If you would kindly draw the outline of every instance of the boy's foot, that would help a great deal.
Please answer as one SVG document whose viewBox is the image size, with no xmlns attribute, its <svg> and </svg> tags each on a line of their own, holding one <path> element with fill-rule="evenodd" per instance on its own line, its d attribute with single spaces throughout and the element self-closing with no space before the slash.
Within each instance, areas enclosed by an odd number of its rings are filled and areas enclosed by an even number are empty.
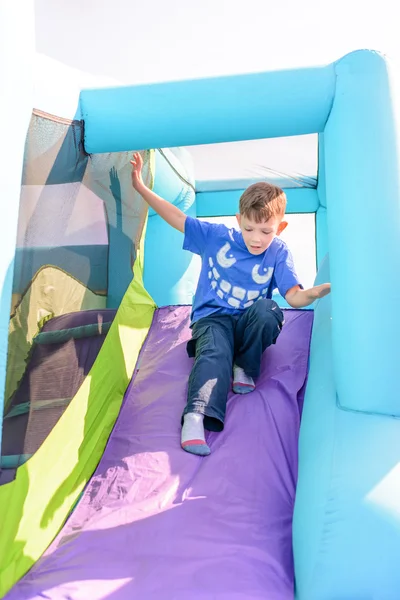
<svg viewBox="0 0 400 600">
<path fill-rule="evenodd" d="M 246 375 L 245 371 L 240 367 L 234 364 L 233 371 L 233 392 L 237 394 L 246 394 L 251 392 L 255 390 L 255 385 L 254 381 L 250 376 Z"/>
<path fill-rule="evenodd" d="M 185 451 L 196 455 L 203 456 L 210 455 L 211 451 L 205 440 L 204 426 L 203 423 L 204 418 L 202 414 L 196 413 L 187 413 L 184 417 L 184 421 L 181 434 L 181 446 Z"/>
</svg>

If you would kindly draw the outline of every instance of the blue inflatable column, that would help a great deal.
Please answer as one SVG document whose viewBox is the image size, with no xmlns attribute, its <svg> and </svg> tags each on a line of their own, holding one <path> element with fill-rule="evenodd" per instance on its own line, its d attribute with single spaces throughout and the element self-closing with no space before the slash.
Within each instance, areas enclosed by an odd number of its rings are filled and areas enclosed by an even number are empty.
<svg viewBox="0 0 400 600">
<path fill-rule="evenodd" d="M 328 242 L 327 220 L 326 199 L 326 189 L 325 166 L 325 148 L 324 135 L 319 133 L 318 140 L 318 186 L 317 190 L 319 202 L 319 206 L 316 212 L 316 243 L 317 265 L 319 268 L 324 258 L 328 252 L 329 247 Z"/>
<path fill-rule="evenodd" d="M 333 351 L 335 378 L 340 406 L 347 409 L 400 416 L 398 351 L 400 336 L 400 319 L 391 317 L 390 311 L 400 306 L 400 188 L 399 173 L 400 105 L 389 64 L 384 57 L 374 52 L 360 51 L 347 56 L 336 64 L 336 94 L 324 135 L 325 146 L 327 214 L 332 284 Z"/>
<path fill-rule="evenodd" d="M 191 304 L 195 291 L 199 269 L 199 263 L 194 255 L 181 249 L 184 237 L 182 233 L 174 229 L 168 224 L 156 213 L 150 208 L 145 241 L 144 272 L 144 283 L 147 290 L 159 306 L 183 304 Z M 155 164 L 154 191 L 192 217 L 196 217 L 194 182 L 192 176 L 187 173 L 181 161 L 170 151 L 166 150 L 161 153 L 158 149 L 155 153 Z"/>
</svg>

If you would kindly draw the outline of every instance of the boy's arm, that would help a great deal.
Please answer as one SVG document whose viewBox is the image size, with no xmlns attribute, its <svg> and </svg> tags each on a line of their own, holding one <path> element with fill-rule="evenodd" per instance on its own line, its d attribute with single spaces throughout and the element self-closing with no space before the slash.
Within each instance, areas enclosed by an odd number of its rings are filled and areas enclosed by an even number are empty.
<svg viewBox="0 0 400 600">
<path fill-rule="evenodd" d="M 145 185 L 142 178 L 142 174 L 143 160 L 140 154 L 136 152 L 133 156 L 133 159 L 130 161 L 132 165 L 132 184 L 134 188 L 143 198 L 148 205 L 152 208 L 169 224 L 176 229 L 184 233 L 186 216 L 182 211 L 172 204 L 162 198 L 156 194 Z"/>
<path fill-rule="evenodd" d="M 291 253 L 284 243 L 278 255 L 275 271 L 275 279 L 279 290 L 282 296 L 284 296 L 289 305 L 295 308 L 302 308 L 310 305 L 317 299 L 321 298 L 330 293 L 331 288 L 331 284 L 327 283 L 303 290 L 295 270 Z"/>
<path fill-rule="evenodd" d="M 301 289 L 300 286 L 295 286 L 288 290 L 285 296 L 285 298 L 289 305 L 295 308 L 302 308 L 308 306 L 314 302 L 315 300 L 323 297 L 330 293 L 331 289 L 331 283 L 325 283 L 311 288 L 306 290 Z"/>
</svg>

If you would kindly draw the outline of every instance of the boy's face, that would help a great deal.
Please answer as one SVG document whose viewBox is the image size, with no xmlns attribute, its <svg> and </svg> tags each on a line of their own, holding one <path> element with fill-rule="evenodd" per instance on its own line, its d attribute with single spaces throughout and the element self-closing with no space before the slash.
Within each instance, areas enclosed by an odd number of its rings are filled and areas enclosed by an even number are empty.
<svg viewBox="0 0 400 600">
<path fill-rule="evenodd" d="M 283 221 L 281 217 L 272 217 L 267 221 L 260 223 L 258 223 L 248 218 L 243 215 L 237 214 L 236 217 L 242 233 L 245 244 L 250 253 L 254 255 L 258 255 L 264 252 L 270 245 L 275 237 L 283 231 L 287 225 L 287 222 Z"/>
</svg>

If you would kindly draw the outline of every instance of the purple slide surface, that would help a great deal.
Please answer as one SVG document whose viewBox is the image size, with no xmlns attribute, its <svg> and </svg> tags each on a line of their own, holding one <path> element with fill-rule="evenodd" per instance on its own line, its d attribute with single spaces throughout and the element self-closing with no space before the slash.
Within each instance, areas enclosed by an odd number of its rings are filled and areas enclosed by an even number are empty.
<svg viewBox="0 0 400 600">
<path fill-rule="evenodd" d="M 158 310 L 140 358 L 139 366 L 126 393 L 123 406 L 101 461 L 76 509 L 43 557 L 7 596 L 7 600 L 211 600 L 292 600 L 294 584 L 292 548 L 292 519 L 297 471 L 297 453 L 300 413 L 307 371 L 313 312 L 289 310 L 285 312 L 286 323 L 276 345 L 264 352 L 262 372 L 255 392 L 245 396 L 230 395 L 224 432 L 206 434 L 213 454 L 203 459 L 186 453 L 180 447 L 180 416 L 186 401 L 187 382 L 192 363 L 186 354 L 186 342 L 189 338 L 189 307 L 166 307 Z"/>
</svg>

